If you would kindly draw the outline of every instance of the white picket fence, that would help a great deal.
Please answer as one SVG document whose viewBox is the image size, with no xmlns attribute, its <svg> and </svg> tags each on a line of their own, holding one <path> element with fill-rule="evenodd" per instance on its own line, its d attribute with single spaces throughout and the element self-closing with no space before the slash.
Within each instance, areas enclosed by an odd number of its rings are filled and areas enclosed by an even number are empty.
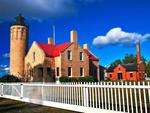
<svg viewBox="0 0 150 113">
<path fill-rule="evenodd" d="M 79 112 L 87 112 L 91 113 L 95 112 L 106 113 L 116 113 L 120 112 L 135 113 L 150 113 L 150 82 L 141 82 L 143 83 L 137 82 L 128 82 L 99 82 L 97 83 L 65 83 L 61 84 L 47 83 L 1 83 L 0 86 L 0 92 L 1 96 L 0 97 L 13 99 L 22 101 L 27 102 L 54 107 L 59 108 L 76 111 Z"/>
</svg>

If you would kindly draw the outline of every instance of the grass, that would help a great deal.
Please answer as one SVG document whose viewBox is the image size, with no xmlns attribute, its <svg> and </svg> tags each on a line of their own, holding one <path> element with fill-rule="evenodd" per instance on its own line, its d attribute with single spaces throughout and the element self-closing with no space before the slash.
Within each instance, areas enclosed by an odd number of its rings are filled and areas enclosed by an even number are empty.
<svg viewBox="0 0 150 113">
<path fill-rule="evenodd" d="M 28 103 L 17 101 L 12 100 L 3 98 L 0 98 L 0 113 L 76 113 L 78 112 L 69 111 L 55 108 L 42 106 L 34 104 Z"/>
</svg>

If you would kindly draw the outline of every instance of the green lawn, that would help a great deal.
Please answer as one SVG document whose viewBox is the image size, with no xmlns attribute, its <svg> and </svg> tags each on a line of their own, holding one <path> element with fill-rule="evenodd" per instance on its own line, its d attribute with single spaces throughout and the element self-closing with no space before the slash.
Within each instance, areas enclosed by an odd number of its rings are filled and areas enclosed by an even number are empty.
<svg viewBox="0 0 150 113">
<path fill-rule="evenodd" d="M 18 101 L 10 100 L 11 99 L 0 98 L 0 113 L 78 113 L 76 112 L 70 111 L 59 109 L 48 107 L 37 105 L 29 103 L 26 103 Z"/>
</svg>

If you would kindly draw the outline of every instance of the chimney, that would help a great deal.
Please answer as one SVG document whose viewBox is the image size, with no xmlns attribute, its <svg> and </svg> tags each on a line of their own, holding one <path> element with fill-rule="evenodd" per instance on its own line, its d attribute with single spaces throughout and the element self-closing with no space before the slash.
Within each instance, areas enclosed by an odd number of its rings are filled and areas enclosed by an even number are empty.
<svg viewBox="0 0 150 113">
<path fill-rule="evenodd" d="M 70 32 L 71 38 L 71 42 L 73 42 L 77 43 L 77 31 L 73 30 Z"/>
<path fill-rule="evenodd" d="M 137 63 L 140 63 L 141 62 L 141 58 L 140 49 L 140 43 L 138 43 L 136 44 L 137 56 Z"/>
<path fill-rule="evenodd" d="M 87 43 L 83 45 L 83 49 L 87 49 L 88 51 L 89 47 L 88 49 L 88 44 Z"/>
<path fill-rule="evenodd" d="M 54 44 L 54 42 L 53 38 L 48 38 L 48 44 Z"/>
</svg>

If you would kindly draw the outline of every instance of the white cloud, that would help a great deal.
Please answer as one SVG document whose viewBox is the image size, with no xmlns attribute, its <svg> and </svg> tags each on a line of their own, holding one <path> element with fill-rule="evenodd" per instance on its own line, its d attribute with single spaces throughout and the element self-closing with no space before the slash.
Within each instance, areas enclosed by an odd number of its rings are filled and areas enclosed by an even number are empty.
<svg viewBox="0 0 150 113">
<path fill-rule="evenodd" d="M 93 45 L 97 46 L 98 47 L 102 47 L 108 45 L 115 45 L 113 44 L 118 45 L 131 46 L 135 44 L 140 41 L 141 42 L 143 42 L 149 39 L 150 39 L 150 34 L 148 33 L 143 35 L 138 33 L 131 33 L 123 31 L 120 27 L 116 27 L 118 28 L 113 28 L 107 32 L 105 36 L 97 36 L 93 41 Z"/>
<path fill-rule="evenodd" d="M 9 53 L 5 53 L 1 56 L 4 58 L 9 58 L 10 56 L 10 54 Z"/>
<path fill-rule="evenodd" d="M 7 74 L 9 74 L 10 69 L 8 65 L 0 65 L 0 76 Z"/>
</svg>

